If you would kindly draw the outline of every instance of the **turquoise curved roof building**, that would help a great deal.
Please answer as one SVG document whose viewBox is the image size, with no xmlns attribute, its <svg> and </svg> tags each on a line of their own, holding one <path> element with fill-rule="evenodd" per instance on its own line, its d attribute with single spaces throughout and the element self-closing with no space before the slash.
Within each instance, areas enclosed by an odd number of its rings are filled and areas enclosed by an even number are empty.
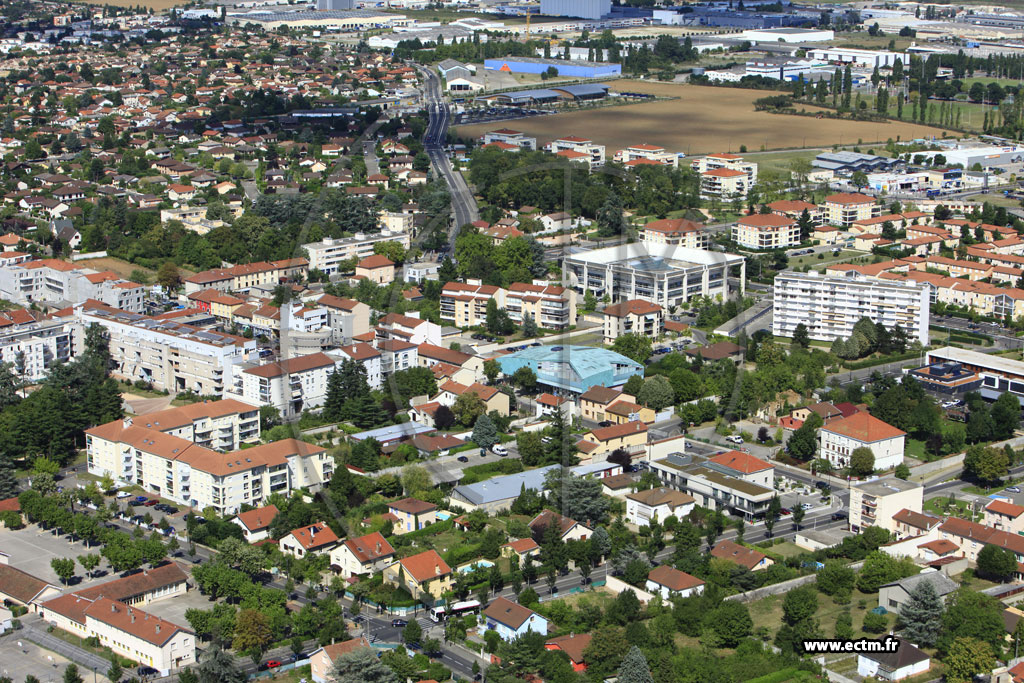
<svg viewBox="0 0 1024 683">
<path fill-rule="evenodd" d="M 529 367 L 536 373 L 539 383 L 550 387 L 560 394 L 582 394 L 594 386 L 600 385 L 609 387 L 622 384 L 634 375 L 644 376 L 644 366 L 620 354 L 607 349 L 584 346 L 565 345 L 532 347 L 497 358 L 503 374 L 510 375 L 522 367 Z"/>
</svg>

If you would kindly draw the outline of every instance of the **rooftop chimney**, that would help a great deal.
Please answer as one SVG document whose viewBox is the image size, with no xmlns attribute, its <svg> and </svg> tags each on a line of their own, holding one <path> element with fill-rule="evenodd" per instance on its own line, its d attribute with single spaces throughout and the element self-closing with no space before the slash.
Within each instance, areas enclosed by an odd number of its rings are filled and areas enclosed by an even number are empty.
<svg viewBox="0 0 1024 683">
<path fill-rule="evenodd" d="M 133 611 L 131 612 L 130 613 L 130 622 L 133 623 L 135 622 L 135 615 Z"/>
<path fill-rule="evenodd" d="M 133 423 L 133 418 L 130 416 L 125 416 L 123 419 L 123 427 L 126 428 L 131 427 Z"/>
<path fill-rule="evenodd" d="M 378 541 L 376 545 L 376 550 L 379 554 L 381 551 L 381 547 L 382 549 L 381 543 Z"/>
<path fill-rule="evenodd" d="M 160 624 L 157 624 L 155 628 L 155 632 L 160 634 L 161 628 Z"/>
<path fill-rule="evenodd" d="M 112 613 L 116 613 L 117 611 L 116 605 L 117 604 L 113 603 L 111 605 L 111 611 Z"/>
<path fill-rule="evenodd" d="M 438 564 L 435 564 L 435 574 L 439 576 L 441 572 L 440 573 L 440 568 Z"/>
</svg>

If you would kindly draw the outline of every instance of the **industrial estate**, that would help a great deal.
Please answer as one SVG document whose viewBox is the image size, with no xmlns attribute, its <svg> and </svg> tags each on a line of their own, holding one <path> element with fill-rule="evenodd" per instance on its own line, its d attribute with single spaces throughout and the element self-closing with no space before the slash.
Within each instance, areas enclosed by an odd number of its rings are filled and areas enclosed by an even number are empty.
<svg viewBox="0 0 1024 683">
<path fill-rule="evenodd" d="M 1014 5 L 700 0 L 682 5 L 634 0 L 160 0 L 146 4 L 9 0 L 0 14 L 0 683 L 178 681 L 182 683 L 434 683 L 452 681 L 588 683 L 1024 682 L 1024 38 L 1024 12 Z"/>
</svg>

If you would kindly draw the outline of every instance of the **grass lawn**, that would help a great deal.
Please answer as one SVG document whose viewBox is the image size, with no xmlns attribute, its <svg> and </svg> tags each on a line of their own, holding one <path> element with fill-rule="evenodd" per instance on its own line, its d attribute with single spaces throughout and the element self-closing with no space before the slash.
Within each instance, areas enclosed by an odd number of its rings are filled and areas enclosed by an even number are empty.
<svg viewBox="0 0 1024 683">
<path fill-rule="evenodd" d="M 839 614 L 848 609 L 850 610 L 856 637 L 863 635 L 874 638 L 875 634 L 860 634 L 856 633 L 861 628 L 865 614 L 878 605 L 878 594 L 865 594 L 854 588 L 850 604 L 846 605 L 836 605 L 830 596 L 818 593 L 818 609 L 815 616 L 819 621 L 822 633 L 827 637 L 832 637 L 835 631 L 835 624 Z M 763 626 L 774 633 L 782 622 L 784 595 L 773 595 L 748 604 L 755 631 Z M 895 619 L 890 615 L 890 627 Z"/>
<path fill-rule="evenodd" d="M 890 41 L 895 41 L 895 47 L 896 51 L 904 51 L 914 40 L 908 37 L 901 37 L 895 34 L 887 34 L 880 36 L 871 36 L 868 32 L 864 32 L 838 33 L 833 44 L 841 46 L 860 47 L 871 49 L 888 49 Z"/>
<path fill-rule="evenodd" d="M 793 150 L 777 152 L 756 152 L 747 154 L 751 160 L 759 164 L 759 170 L 772 169 L 784 172 L 789 172 L 791 162 L 797 159 L 813 160 L 818 153 L 820 153 L 821 148 L 817 148 L 806 150 Z"/>
<path fill-rule="evenodd" d="M 933 513 L 940 516 L 950 515 L 972 520 L 974 517 L 972 509 L 970 505 L 964 501 L 955 500 L 950 506 L 948 496 L 938 496 L 924 501 L 923 506 L 924 511 Z"/>
<path fill-rule="evenodd" d="M 847 261 L 853 258 L 864 256 L 865 252 L 847 249 L 841 251 L 837 256 L 830 253 L 824 253 L 820 259 L 814 254 L 804 255 L 789 259 L 789 268 L 794 269 L 805 266 L 814 268 Z"/>
<path fill-rule="evenodd" d="M 913 457 L 923 462 L 927 462 L 931 456 L 926 453 L 925 444 L 922 440 L 907 437 L 906 442 L 905 452 L 907 456 Z"/>
<path fill-rule="evenodd" d="M 768 550 L 781 555 L 787 558 L 797 556 L 806 552 L 807 551 L 799 547 L 792 542 L 786 540 L 786 542 L 776 545 L 771 546 Z"/>
</svg>

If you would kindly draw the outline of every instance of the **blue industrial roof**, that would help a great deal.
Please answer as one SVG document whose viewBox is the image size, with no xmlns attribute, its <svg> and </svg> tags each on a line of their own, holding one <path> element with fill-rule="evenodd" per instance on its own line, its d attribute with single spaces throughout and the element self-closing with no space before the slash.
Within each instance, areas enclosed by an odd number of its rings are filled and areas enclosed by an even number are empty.
<svg viewBox="0 0 1024 683">
<path fill-rule="evenodd" d="M 422 433 L 434 431 L 433 428 L 414 422 L 407 422 L 353 434 L 350 438 L 357 441 L 373 438 L 382 442 L 406 437 L 410 437 Z"/>
<path fill-rule="evenodd" d="M 500 97 L 505 97 L 511 100 L 529 100 L 558 98 L 560 94 L 550 89 L 535 89 L 530 90 L 502 93 Z"/>
<path fill-rule="evenodd" d="M 553 89 L 564 92 L 577 97 L 591 95 L 604 94 L 608 92 L 609 87 L 604 85 L 579 84 L 575 85 L 559 86 Z"/>
<path fill-rule="evenodd" d="M 547 346 L 531 347 L 499 358 L 499 362 L 508 359 L 517 359 L 538 362 L 547 362 L 568 363 L 573 370 L 581 377 L 585 377 L 605 371 L 612 365 L 628 365 L 643 368 L 639 363 L 611 350 L 596 347 L 564 345 L 565 346 Z"/>
<path fill-rule="evenodd" d="M 524 487 L 529 490 L 540 490 L 543 486 L 545 474 L 550 470 L 560 465 L 551 465 L 546 467 L 498 477 L 473 484 L 456 486 L 454 490 L 476 506 L 517 497 Z"/>
</svg>

